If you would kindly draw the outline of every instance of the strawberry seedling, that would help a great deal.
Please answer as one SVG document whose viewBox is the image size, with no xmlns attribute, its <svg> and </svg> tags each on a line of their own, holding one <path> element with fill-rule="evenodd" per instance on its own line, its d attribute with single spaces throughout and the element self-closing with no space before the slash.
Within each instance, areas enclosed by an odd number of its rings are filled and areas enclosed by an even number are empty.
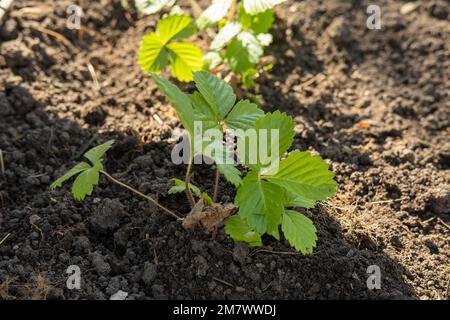
<svg viewBox="0 0 450 320">
<path fill-rule="evenodd" d="M 334 173 L 328 170 L 328 165 L 319 158 L 307 152 L 293 151 L 283 159 L 282 157 L 291 147 L 295 132 L 292 118 L 278 111 L 265 114 L 257 105 L 245 100 L 236 101 L 236 97 L 230 85 L 223 80 L 205 71 L 193 72 L 193 78 L 198 90 L 191 94 L 186 94 L 173 84 L 155 74 L 152 75 L 156 83 L 176 110 L 181 122 L 187 133 L 189 141 L 187 170 L 184 181 L 174 179 L 174 186 L 169 190 L 169 194 L 185 192 L 192 209 L 186 217 L 182 218 L 150 197 L 119 181 L 104 171 L 102 158 L 114 141 L 109 141 L 86 152 L 85 157 L 89 162 L 79 163 L 51 185 L 52 190 L 76 175 L 72 189 L 75 200 L 81 200 L 92 193 L 94 186 L 98 184 L 101 173 L 113 182 L 145 198 L 173 217 L 183 221 L 183 226 L 190 230 L 201 224 L 208 232 L 216 233 L 218 227 L 225 219 L 225 230 L 234 240 L 247 242 L 251 246 L 262 246 L 262 235 L 267 234 L 280 240 L 280 226 L 284 236 L 295 249 L 305 254 L 311 253 L 316 244 L 316 230 L 312 221 L 306 216 L 291 208 L 312 208 L 319 202 L 327 199 L 335 194 L 337 185 L 334 179 Z M 216 163 L 216 178 L 213 198 L 191 183 L 191 171 L 194 157 L 205 156 Z M 220 173 L 238 189 L 233 203 L 216 203 Z M 226 142 L 229 131 L 237 141 L 237 148 L 230 148 Z M 198 124 L 209 132 L 215 132 L 214 140 L 207 135 L 198 135 Z M 248 170 L 243 180 L 234 158 L 239 158 L 239 163 Z M 237 209 L 237 214 L 230 216 Z"/>
<path fill-rule="evenodd" d="M 153 32 L 145 36 L 142 42 L 141 47 L 138 53 L 139 57 L 138 61 L 141 67 L 144 71 L 157 72 L 164 70 L 170 64 L 173 76 L 182 81 L 192 81 L 192 72 L 201 70 L 203 65 L 202 50 L 194 44 L 185 42 L 174 41 L 191 37 L 195 32 L 196 28 L 191 18 L 187 16 L 177 15 L 172 15 L 159 21 L 155 32 Z"/>
<path fill-rule="evenodd" d="M 171 15 L 160 20 L 155 31 L 144 37 L 139 54 L 139 62 L 143 70 L 155 73 L 163 70 L 170 64 L 173 76 L 179 80 L 187 82 L 192 80 L 192 72 L 204 69 L 216 73 L 222 70 L 231 71 L 233 75 L 239 75 L 245 87 L 250 88 L 254 86 L 254 80 L 260 72 L 268 68 L 257 69 L 264 54 L 264 48 L 271 44 L 273 37 L 269 32 L 275 20 L 273 8 L 286 0 L 213 0 L 210 6 L 200 13 L 195 21 L 184 15 L 180 15 L 178 9 Z M 188 38 L 194 35 L 197 28 L 201 31 L 208 29 L 206 38 L 215 33 L 211 42 L 207 53 L 202 57 L 201 49 L 192 43 L 172 42 L 172 40 Z M 172 6 L 176 1 L 164 0 L 136 0 L 136 6 L 141 13 L 148 14 L 156 13 L 163 8 Z M 192 0 L 191 4 L 195 13 L 200 9 L 196 1 Z"/>
<path fill-rule="evenodd" d="M 75 200 L 82 200 L 87 196 L 92 194 L 94 186 L 96 186 L 99 182 L 99 177 L 101 173 L 114 183 L 146 199 L 168 214 L 177 219 L 181 219 L 176 213 L 158 203 L 156 200 L 151 197 L 144 194 L 130 186 L 114 178 L 105 171 L 102 162 L 103 155 L 112 147 L 114 140 L 110 140 L 105 143 L 91 149 L 84 154 L 84 156 L 88 162 L 84 161 L 77 164 L 66 173 L 51 184 L 50 189 L 55 189 L 62 186 L 63 183 L 76 176 L 72 186 L 72 193 Z"/>
<path fill-rule="evenodd" d="M 296 207 L 313 208 L 318 201 L 322 201 L 334 195 L 336 191 L 336 183 L 334 179 L 334 173 L 328 170 L 328 165 L 317 156 L 313 156 L 307 152 L 292 151 L 284 160 L 278 156 L 286 153 L 292 144 L 294 136 L 294 124 L 292 118 L 283 113 L 277 112 L 265 114 L 259 107 L 243 99 L 235 104 L 236 99 L 231 87 L 224 81 L 206 72 L 194 72 L 194 78 L 198 91 L 189 95 L 184 93 L 176 86 L 156 75 L 153 76 L 157 84 L 177 111 L 183 125 L 189 134 L 191 155 L 185 181 L 185 190 L 194 209 L 191 213 L 198 215 L 192 195 L 186 186 L 190 185 L 190 171 L 193 156 L 204 152 L 217 142 L 202 142 L 201 149 L 193 147 L 198 141 L 195 137 L 194 122 L 200 122 L 209 129 L 214 128 L 223 133 L 227 130 L 234 130 L 238 141 L 237 155 L 243 165 L 251 169 L 242 181 L 240 173 L 234 165 L 224 165 L 221 152 L 211 155 L 216 162 L 217 170 L 238 188 L 234 204 L 239 212 L 225 222 L 225 230 L 235 241 L 244 241 L 253 246 L 262 244 L 261 235 L 268 234 L 280 240 L 279 225 L 287 240 L 301 253 L 311 253 L 317 240 L 316 230 L 311 220 L 304 215 L 291 209 Z M 269 136 L 264 139 L 260 134 L 256 134 L 256 141 L 247 139 L 249 130 L 254 130 L 258 133 L 269 132 Z M 260 151 L 267 148 L 266 152 Z"/>
</svg>

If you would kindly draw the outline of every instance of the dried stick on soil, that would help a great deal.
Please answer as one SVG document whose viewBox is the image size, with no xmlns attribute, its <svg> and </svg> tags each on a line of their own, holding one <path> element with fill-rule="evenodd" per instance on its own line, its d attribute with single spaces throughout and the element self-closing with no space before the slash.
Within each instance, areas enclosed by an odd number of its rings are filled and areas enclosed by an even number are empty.
<svg viewBox="0 0 450 320">
<path fill-rule="evenodd" d="M 213 280 L 220 283 L 230 287 L 233 288 L 234 288 L 237 287 L 232 284 L 224 280 L 214 277 L 213 276 Z"/>
<path fill-rule="evenodd" d="M 5 168 L 4 164 L 3 153 L 1 149 L 0 150 L 0 166 L 1 174 L 4 175 L 5 173 Z"/>
<path fill-rule="evenodd" d="M 370 202 L 369 205 L 380 204 L 385 204 L 390 203 L 397 202 L 405 200 L 407 200 L 410 198 L 408 197 L 401 197 L 403 198 L 395 199 L 385 200 Z"/>
<path fill-rule="evenodd" d="M 0 241 L 0 245 L 2 245 L 7 239 L 10 235 L 10 233 L 9 233 L 1 240 Z"/>
<path fill-rule="evenodd" d="M 219 187 L 220 173 L 218 169 L 216 169 L 215 176 L 214 188 L 213 195 L 213 201 L 214 203 L 217 202 L 218 193 Z"/>
<path fill-rule="evenodd" d="M 251 256 L 257 255 L 256 254 L 261 252 L 273 254 L 284 255 L 300 255 L 302 254 L 298 252 L 280 251 L 275 251 L 264 249 L 257 249 L 250 253 L 250 257 Z"/>
<path fill-rule="evenodd" d="M 35 30 L 53 37 L 61 42 L 67 47 L 74 53 L 77 53 L 81 51 L 76 47 L 65 37 L 59 33 L 49 29 L 40 26 L 40 25 L 33 23 L 30 27 Z"/>
<path fill-rule="evenodd" d="M 101 88 L 99 83 L 98 79 L 94 66 L 89 62 L 87 65 L 89 71 L 93 80 L 95 89 L 97 91 Z"/>
<path fill-rule="evenodd" d="M 12 5 L 14 1 L 15 0 L 0 0 L 0 26 L 2 23 L 2 21 L 5 14 L 10 8 Z"/>
<path fill-rule="evenodd" d="M 0 300 L 14 300 L 15 298 L 13 295 L 9 294 L 10 288 L 13 283 L 18 279 L 15 277 L 9 278 L 9 277 L 2 283 L 0 283 Z"/>
<path fill-rule="evenodd" d="M 169 209 L 163 206 L 154 199 L 152 197 L 148 196 L 120 181 L 116 179 L 104 171 L 101 171 L 102 175 L 103 174 L 109 179 L 113 182 L 146 199 L 165 212 L 178 220 L 183 220 L 183 218 L 182 218 Z"/>
</svg>

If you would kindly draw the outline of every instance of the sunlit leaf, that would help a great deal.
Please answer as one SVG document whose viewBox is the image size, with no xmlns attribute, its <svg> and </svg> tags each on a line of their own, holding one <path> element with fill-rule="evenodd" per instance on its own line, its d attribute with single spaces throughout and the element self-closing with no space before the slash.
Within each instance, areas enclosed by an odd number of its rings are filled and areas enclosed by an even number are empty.
<svg viewBox="0 0 450 320">
<path fill-rule="evenodd" d="M 192 43 L 170 42 L 172 40 L 190 37 L 195 31 L 195 26 L 191 18 L 186 16 L 175 15 L 162 19 L 158 23 L 156 32 L 152 32 L 144 37 L 138 54 L 139 56 L 138 61 L 142 69 L 147 72 L 151 72 L 155 73 L 164 70 L 170 62 L 173 75 L 181 81 L 192 81 L 192 71 L 197 71 L 203 69 L 203 58 L 201 49 Z"/>
<path fill-rule="evenodd" d="M 272 26 L 275 19 L 274 12 L 270 9 L 263 12 L 252 15 L 248 13 L 244 10 L 243 6 L 240 6 L 238 20 L 242 25 L 244 30 L 252 30 L 255 34 L 266 33 L 270 30 Z"/>
<path fill-rule="evenodd" d="M 332 196 L 336 193 L 337 184 L 334 180 L 334 173 L 328 169 L 328 165 L 318 156 L 313 156 L 308 152 L 293 151 L 290 155 L 279 164 L 279 169 L 277 173 L 273 175 L 264 176 L 265 179 L 286 189 L 289 193 L 303 201 L 305 205 L 324 200 Z"/>
<path fill-rule="evenodd" d="M 210 26 L 215 24 L 227 15 L 227 13 L 231 6 L 232 0 L 213 0 L 212 4 L 203 12 L 197 20 L 197 24 L 199 28 L 203 29 Z"/>
<path fill-rule="evenodd" d="M 226 54 L 227 60 L 232 70 L 237 73 L 241 73 L 253 68 L 259 61 L 264 52 L 262 47 L 260 43 L 257 39 L 252 33 L 248 32 L 240 32 L 231 42 L 227 47 Z"/>
<path fill-rule="evenodd" d="M 191 18 L 187 16 L 173 15 L 163 19 L 159 21 L 157 26 L 156 33 L 161 42 L 165 44 L 172 40 L 188 38 L 194 34 L 196 30 L 195 24 Z"/>
<path fill-rule="evenodd" d="M 257 39 L 263 47 L 264 46 L 268 46 L 272 43 L 273 39 L 273 36 L 270 34 L 266 33 L 262 33 L 257 35 Z"/>
<path fill-rule="evenodd" d="M 242 29 L 242 25 L 238 22 L 234 21 L 226 24 L 219 32 L 213 40 L 210 46 L 210 50 L 216 51 L 220 50 L 226 46 L 231 40 L 237 36 Z"/>
<path fill-rule="evenodd" d="M 228 128 L 235 130 L 241 129 L 245 131 L 253 127 L 256 120 L 264 116 L 264 112 L 255 104 L 247 100 L 241 100 L 236 104 L 232 110 L 225 119 L 225 123 Z"/>
<path fill-rule="evenodd" d="M 220 54 L 214 51 L 210 51 L 203 57 L 204 69 L 210 71 L 216 68 L 221 64 L 223 60 Z"/>
<path fill-rule="evenodd" d="M 260 13 L 272 8 L 279 4 L 280 4 L 286 1 L 287 0 L 243 0 L 243 5 L 246 12 L 252 15 Z"/>
<path fill-rule="evenodd" d="M 135 5 L 137 10 L 142 13 L 148 15 L 153 14 L 161 10 L 163 7 L 168 6 L 172 6 L 175 2 L 177 0 L 135 0 Z"/>
<path fill-rule="evenodd" d="M 217 77 L 210 73 L 204 71 L 194 72 L 194 80 L 198 89 L 204 98 L 218 115 L 222 120 L 234 105 L 236 100 L 236 97 L 231 86 L 223 80 Z"/>
<path fill-rule="evenodd" d="M 171 64 L 172 73 L 175 77 L 181 81 L 189 82 L 193 80 L 192 72 L 201 70 L 203 66 L 203 58 L 201 49 L 192 43 L 188 43 L 174 42 L 175 43 L 170 43 L 166 46 L 171 52 L 170 58 Z"/>
<path fill-rule="evenodd" d="M 254 124 L 255 132 L 252 136 L 250 131 L 244 136 L 238 137 L 238 152 L 240 159 L 243 163 L 254 167 L 263 168 L 266 174 L 278 169 L 279 158 L 288 150 L 292 143 L 295 134 L 294 129 L 294 124 L 292 118 L 283 113 L 276 111 L 277 112 L 267 114 L 257 119 Z"/>
</svg>

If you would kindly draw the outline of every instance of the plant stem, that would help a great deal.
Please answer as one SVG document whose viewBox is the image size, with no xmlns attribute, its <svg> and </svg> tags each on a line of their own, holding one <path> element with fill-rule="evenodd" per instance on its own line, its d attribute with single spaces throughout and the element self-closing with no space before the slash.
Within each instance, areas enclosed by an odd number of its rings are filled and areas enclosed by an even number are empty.
<svg viewBox="0 0 450 320">
<path fill-rule="evenodd" d="M 219 187 L 220 173 L 218 169 L 216 167 L 215 178 L 214 186 L 213 197 L 213 202 L 216 203 L 217 201 L 217 199 Z"/>
<path fill-rule="evenodd" d="M 196 0 L 189 0 L 190 3 L 195 17 L 197 18 L 201 15 L 202 11 L 201 7 L 200 6 Z"/>
<path fill-rule="evenodd" d="M 186 173 L 185 178 L 185 189 L 186 195 L 191 206 L 192 209 L 195 205 L 195 201 L 192 192 L 190 188 L 190 180 L 191 176 L 192 164 L 193 159 L 191 158 L 190 158 Z"/>
<path fill-rule="evenodd" d="M 106 172 L 102 170 L 100 172 L 113 182 L 144 198 L 149 201 L 162 210 L 171 216 L 177 219 L 178 220 L 183 220 L 183 218 L 182 218 L 169 209 L 165 207 L 159 203 L 154 199 L 152 197 L 148 196 L 128 185 L 116 179 L 110 175 Z"/>
<path fill-rule="evenodd" d="M 232 2 L 227 18 L 228 21 L 232 21 L 233 20 L 237 10 L 237 0 L 232 0 Z"/>
</svg>

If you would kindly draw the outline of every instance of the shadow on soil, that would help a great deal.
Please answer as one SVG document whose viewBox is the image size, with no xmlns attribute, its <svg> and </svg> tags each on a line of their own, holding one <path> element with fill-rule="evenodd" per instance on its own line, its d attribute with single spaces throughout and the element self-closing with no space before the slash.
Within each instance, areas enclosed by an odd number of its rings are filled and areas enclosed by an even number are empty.
<svg viewBox="0 0 450 320">
<path fill-rule="evenodd" d="M 317 249 L 313 255 L 305 256 L 295 254 L 285 241 L 277 242 L 268 238 L 262 251 L 253 251 L 241 244 L 235 244 L 220 231 L 217 240 L 212 240 L 203 231 L 187 232 L 176 222 L 157 211 L 152 205 L 109 183 L 102 177 L 92 196 L 81 202 L 72 201 L 68 185 L 56 191 L 49 191 L 49 184 L 71 166 L 81 159 L 80 155 L 89 148 L 114 137 L 118 141 L 106 158 L 105 167 L 114 176 L 159 199 L 165 205 L 185 214 L 188 210 L 184 196 L 165 196 L 171 177 L 181 177 L 185 168 L 168 163 L 172 146 L 166 142 L 141 144 L 138 138 L 121 132 L 98 133 L 95 128 L 83 129 L 78 124 L 67 119 L 50 118 L 44 111 L 44 103 L 36 100 L 21 87 L 22 99 L 16 99 L 13 93 L 15 89 L 6 89 L 6 96 L 11 107 L 10 114 L 1 117 L 0 146 L 4 154 L 5 172 L 0 179 L 2 202 L 0 214 L 0 238 L 10 235 L 0 246 L 0 295 L 4 298 L 78 299 L 82 298 L 107 299 L 119 289 L 128 292 L 135 299 L 157 298 L 198 299 L 233 298 L 271 299 L 382 298 L 415 298 L 414 290 L 404 282 L 403 277 L 409 276 L 399 264 L 384 253 L 369 239 L 356 245 L 347 240 L 332 215 L 322 208 L 307 212 L 317 226 L 319 239 Z M 66 268 L 72 264 L 79 265 L 82 271 L 82 289 L 73 291 L 66 289 Z M 366 285 L 367 269 L 371 264 L 381 267 L 382 285 L 381 290 L 368 290 Z M 195 180 L 200 185 L 211 186 L 212 172 L 205 173 L 203 167 L 195 167 Z M 222 201 L 229 201 L 233 195 L 226 186 Z"/>
</svg>

